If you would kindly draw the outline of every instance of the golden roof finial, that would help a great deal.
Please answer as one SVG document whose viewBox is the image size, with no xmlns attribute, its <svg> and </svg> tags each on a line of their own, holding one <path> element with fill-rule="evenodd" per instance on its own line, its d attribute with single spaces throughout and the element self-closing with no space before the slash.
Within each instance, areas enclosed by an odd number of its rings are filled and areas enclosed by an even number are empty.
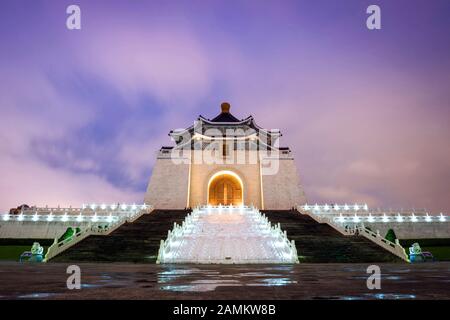
<svg viewBox="0 0 450 320">
<path fill-rule="evenodd" d="M 230 107 L 230 104 L 227 102 L 223 102 L 221 105 L 221 109 L 222 113 L 229 113 L 231 105 Z"/>
</svg>

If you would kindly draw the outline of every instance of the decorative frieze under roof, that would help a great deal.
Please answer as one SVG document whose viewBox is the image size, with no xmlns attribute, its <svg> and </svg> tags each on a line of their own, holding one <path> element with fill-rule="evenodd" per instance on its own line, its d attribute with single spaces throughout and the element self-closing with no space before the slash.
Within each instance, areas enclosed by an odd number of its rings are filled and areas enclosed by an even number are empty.
<svg viewBox="0 0 450 320">
<path fill-rule="evenodd" d="M 240 120 L 230 113 L 230 104 L 225 102 L 221 104 L 221 113 L 211 120 L 200 115 L 193 125 L 185 129 L 179 130 L 172 130 L 169 134 L 174 140 L 178 146 L 181 144 L 185 144 L 195 137 L 202 140 L 221 139 L 229 140 L 230 139 L 247 139 L 260 142 L 272 148 L 273 142 L 281 136 L 280 130 L 268 130 L 258 126 L 252 116 L 248 116 L 247 118 Z"/>
</svg>

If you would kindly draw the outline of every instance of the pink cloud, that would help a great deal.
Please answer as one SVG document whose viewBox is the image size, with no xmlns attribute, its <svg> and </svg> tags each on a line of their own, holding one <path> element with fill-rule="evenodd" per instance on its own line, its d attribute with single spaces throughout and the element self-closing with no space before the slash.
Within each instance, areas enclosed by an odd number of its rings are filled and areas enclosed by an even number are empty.
<svg viewBox="0 0 450 320">
<path fill-rule="evenodd" d="M 2 178 L 0 181 L 0 212 L 4 212 L 23 203 L 30 205 L 45 206 L 45 205 L 54 206 L 60 205 L 78 207 L 85 203 L 114 203 L 121 202 L 132 203 L 130 202 L 142 203 L 144 194 L 131 191 L 122 190 L 112 185 L 100 177 L 90 174 L 76 174 L 63 170 L 49 167 L 44 164 L 29 159 L 17 158 L 10 158 L 2 156 L 0 159 L 0 167 L 9 169 L 7 170 L 2 170 Z"/>
<path fill-rule="evenodd" d="M 137 26 L 133 28 L 129 26 L 105 30 L 98 28 L 82 43 L 83 49 L 79 51 L 79 63 L 86 71 L 94 73 L 99 77 L 112 85 L 127 99 L 138 96 L 143 93 L 149 93 L 161 101 L 168 104 L 184 102 L 193 100 L 197 102 L 208 92 L 211 80 L 209 60 L 205 49 L 195 35 L 180 27 L 167 28 L 157 27 L 140 32 Z"/>
</svg>

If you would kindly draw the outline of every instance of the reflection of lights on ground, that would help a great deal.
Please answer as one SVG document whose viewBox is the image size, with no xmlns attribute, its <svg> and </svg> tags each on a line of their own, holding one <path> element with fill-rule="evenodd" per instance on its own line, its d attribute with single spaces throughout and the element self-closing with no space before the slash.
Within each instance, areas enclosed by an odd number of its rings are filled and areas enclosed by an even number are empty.
<svg viewBox="0 0 450 320">
<path fill-rule="evenodd" d="M 184 284 L 180 285 L 167 285 L 160 288 L 162 290 L 182 292 L 201 292 L 214 291 L 217 287 L 224 286 L 243 286 L 240 282 L 236 280 L 197 280 L 192 282 L 188 285 Z"/>
<path fill-rule="evenodd" d="M 370 298 L 374 298 L 382 300 L 390 300 L 409 299 L 415 299 L 416 297 L 415 295 L 409 294 L 403 294 L 385 293 L 378 293 L 374 294 L 366 294 L 365 296 Z"/>
<path fill-rule="evenodd" d="M 297 282 L 298 281 L 291 280 L 288 278 L 270 278 L 266 279 L 263 279 L 262 282 L 263 285 L 272 286 L 284 286 L 288 284 L 296 284 Z M 258 284 L 256 285 L 260 285 L 262 284 Z M 251 283 L 250 285 L 252 285 Z"/>
<path fill-rule="evenodd" d="M 283 286 L 291 284 L 295 284 L 298 282 L 287 278 L 268 278 L 264 279 L 257 279 L 253 282 L 249 282 L 245 281 L 244 283 L 238 280 L 234 279 L 221 279 L 201 280 L 197 280 L 189 282 L 189 284 L 167 285 L 161 286 L 161 290 L 169 291 L 184 292 L 201 292 L 214 291 L 219 287 L 242 286 L 253 286 L 251 287 L 260 286 L 266 287 L 277 286 Z"/>
<path fill-rule="evenodd" d="M 242 272 L 231 274 L 224 274 L 219 271 L 214 269 L 184 268 L 177 268 L 165 270 L 158 273 L 158 283 L 161 284 L 160 290 L 182 292 L 199 292 L 214 291 L 217 287 L 244 286 L 260 287 L 283 286 L 297 283 L 297 281 L 291 279 L 289 275 L 293 269 L 290 264 L 285 266 L 275 266 L 268 268 L 264 268 L 269 272 L 259 271 Z M 203 279 L 197 279 L 200 275 Z"/>
<path fill-rule="evenodd" d="M 81 287 L 82 289 L 87 288 L 94 288 L 101 287 L 101 285 L 95 284 L 83 284 L 82 282 Z"/>
<path fill-rule="evenodd" d="M 56 295 L 55 293 L 34 293 L 30 294 L 20 295 L 17 297 L 20 299 L 38 299 L 47 298 Z"/>
<path fill-rule="evenodd" d="M 362 300 L 362 298 L 361 297 L 347 296 L 343 296 L 345 297 L 341 297 L 338 299 L 343 300 L 351 301 L 354 300 Z"/>
</svg>

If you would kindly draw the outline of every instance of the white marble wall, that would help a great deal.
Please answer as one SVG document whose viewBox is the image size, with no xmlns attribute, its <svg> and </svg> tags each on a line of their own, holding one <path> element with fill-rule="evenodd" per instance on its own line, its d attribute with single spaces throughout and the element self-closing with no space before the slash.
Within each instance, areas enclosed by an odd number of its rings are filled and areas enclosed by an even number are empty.
<svg viewBox="0 0 450 320">
<path fill-rule="evenodd" d="M 293 159 L 290 154 L 284 155 L 277 162 L 278 171 L 272 175 L 261 175 L 261 167 L 257 153 L 249 155 L 244 164 L 236 163 L 237 156 L 231 159 L 225 159 L 225 163 L 213 163 L 209 164 L 204 161 L 196 161 L 196 156 L 188 153 L 187 158 L 192 159 L 192 164 L 182 163 L 177 159 L 178 163 L 174 162 L 169 155 L 160 153 L 156 162 L 145 197 L 145 203 L 153 205 L 157 209 L 182 209 L 186 207 L 193 207 L 208 204 L 208 184 L 212 176 L 216 173 L 223 170 L 231 171 L 238 175 L 242 181 L 244 193 L 244 204 L 253 205 L 261 209 L 289 209 L 296 205 L 305 204 L 305 196 L 299 180 L 298 172 Z M 247 161 L 251 157 L 252 161 Z"/>
<path fill-rule="evenodd" d="M 41 221 L 37 222 L 29 221 L 0 221 L 0 238 L 31 239 L 51 239 L 58 238 L 66 231 L 68 227 L 77 228 L 75 227 L 86 228 L 89 223 L 87 222 L 73 223 L 75 222 L 51 222 Z"/>
<path fill-rule="evenodd" d="M 381 235 L 384 237 L 389 229 L 393 229 L 396 235 L 400 239 L 422 239 L 445 238 L 450 238 L 450 222 L 408 222 L 368 223 L 364 222 L 364 225 L 369 228 L 373 231 L 379 230 Z"/>
<path fill-rule="evenodd" d="M 157 209 L 182 209 L 187 208 L 189 172 L 189 164 L 176 164 L 169 158 L 158 158 L 154 166 L 151 178 L 147 190 L 144 201 L 147 204 L 152 205 Z"/>
<path fill-rule="evenodd" d="M 299 175 L 293 159 L 281 159 L 279 162 L 279 169 L 277 175 L 263 175 L 262 178 L 264 202 L 264 210 L 274 210 L 291 209 L 292 207 L 306 203 L 305 195 L 299 179 Z"/>
</svg>

